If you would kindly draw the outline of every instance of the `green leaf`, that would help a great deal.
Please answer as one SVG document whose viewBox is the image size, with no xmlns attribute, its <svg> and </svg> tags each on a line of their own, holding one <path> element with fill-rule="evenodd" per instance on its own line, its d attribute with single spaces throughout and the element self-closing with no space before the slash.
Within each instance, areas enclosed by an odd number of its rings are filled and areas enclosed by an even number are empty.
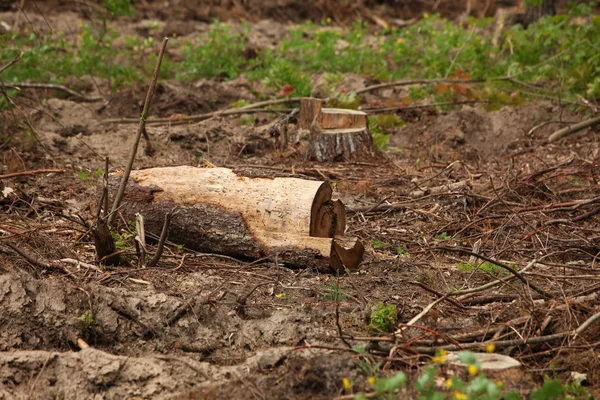
<svg viewBox="0 0 600 400">
<path fill-rule="evenodd" d="M 560 398 L 564 393 L 563 388 L 561 384 L 558 380 L 554 379 L 545 382 L 541 388 L 534 390 L 531 394 L 531 400 L 547 400 Z"/>
<path fill-rule="evenodd" d="M 436 236 L 435 235 L 435 239 L 442 241 L 446 241 L 450 239 L 452 237 L 446 232 L 444 232 L 440 234 Z"/>
<path fill-rule="evenodd" d="M 462 351 L 458 353 L 459 360 L 464 364 L 467 365 L 475 364 L 477 363 L 477 359 L 475 353 L 468 351 Z"/>
<path fill-rule="evenodd" d="M 404 387 L 407 383 L 407 376 L 402 372 L 400 372 L 395 375 L 391 377 L 387 380 L 387 385 L 386 390 L 391 392 L 399 388 Z"/>
<path fill-rule="evenodd" d="M 385 243 L 377 240 L 373 240 L 372 243 L 373 250 L 374 249 L 383 249 L 387 247 L 388 245 Z"/>
</svg>

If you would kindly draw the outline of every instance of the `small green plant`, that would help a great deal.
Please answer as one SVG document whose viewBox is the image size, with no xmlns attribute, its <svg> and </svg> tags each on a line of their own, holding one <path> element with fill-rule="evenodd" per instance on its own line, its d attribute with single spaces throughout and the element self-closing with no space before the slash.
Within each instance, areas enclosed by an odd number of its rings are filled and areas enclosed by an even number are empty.
<svg viewBox="0 0 600 400">
<path fill-rule="evenodd" d="M 381 115 L 372 115 L 368 117 L 369 127 L 373 140 L 374 145 L 379 149 L 383 151 L 387 149 L 388 143 L 391 135 L 387 133 L 387 129 L 394 127 L 402 126 L 404 123 L 397 115 L 387 115 L 383 114 Z"/>
<path fill-rule="evenodd" d="M 90 177 L 90 173 L 83 170 L 80 170 L 77 172 L 78 178 L 83 179 L 89 179 Z"/>
<path fill-rule="evenodd" d="M 397 255 L 401 255 L 406 257 L 410 257 L 410 253 L 406 251 L 403 247 L 397 247 L 396 246 L 395 251 Z"/>
<path fill-rule="evenodd" d="M 581 179 L 583 178 L 575 177 L 570 177 L 570 181 L 575 185 L 585 185 L 585 180 Z"/>
<path fill-rule="evenodd" d="M 248 101 L 249 100 L 241 99 L 239 100 L 234 102 L 230 104 L 230 108 L 240 108 L 246 106 L 250 104 Z"/>
<path fill-rule="evenodd" d="M 134 234 L 130 233 L 129 231 L 123 230 L 122 233 L 111 231 L 111 235 L 115 243 L 116 248 L 119 250 L 126 250 L 130 248 L 130 246 L 128 242 L 128 240 L 134 237 Z M 134 229 L 132 230 L 135 230 L 135 226 Z"/>
<path fill-rule="evenodd" d="M 388 247 L 388 244 L 384 242 L 377 240 L 373 240 L 372 243 L 372 248 L 378 250 L 384 249 Z"/>
<path fill-rule="evenodd" d="M 533 391 L 530 396 L 531 400 L 543 400 L 560 399 L 564 397 L 565 391 L 562 384 L 557 380 L 553 379 L 549 379 L 546 377 L 544 384 L 539 388 Z"/>
<path fill-rule="evenodd" d="M 324 296 L 328 299 L 337 302 L 341 301 L 346 300 L 347 297 L 343 289 L 338 285 L 334 283 L 333 283 L 326 286 L 323 292 Z"/>
<path fill-rule="evenodd" d="M 507 273 L 507 271 L 501 267 L 493 263 L 487 261 L 481 264 L 475 263 L 457 263 L 457 269 L 464 272 L 470 273 L 474 271 L 481 271 L 490 273 L 495 275 L 503 273 Z"/>
<path fill-rule="evenodd" d="M 386 305 L 380 302 L 376 306 L 371 312 L 369 319 L 369 327 L 372 329 L 387 332 L 391 331 L 395 327 L 397 320 L 397 310 L 395 305 L 391 304 Z"/>
<path fill-rule="evenodd" d="M 444 232 L 435 236 L 435 239 L 442 241 L 446 241 L 450 239 L 452 237 L 446 232 Z"/>
<path fill-rule="evenodd" d="M 94 324 L 95 320 L 94 321 L 94 316 L 91 310 L 87 309 L 81 316 L 74 318 L 79 321 L 80 321 L 87 326 L 90 326 Z"/>
<path fill-rule="evenodd" d="M 134 10 L 131 4 L 131 0 L 104 0 L 104 3 L 107 10 L 112 17 L 126 16 L 129 17 L 133 16 Z"/>
<path fill-rule="evenodd" d="M 255 119 L 255 117 L 253 116 L 249 116 L 247 117 L 243 117 L 238 120 L 238 125 L 242 126 L 246 125 L 250 125 L 254 123 Z"/>
</svg>

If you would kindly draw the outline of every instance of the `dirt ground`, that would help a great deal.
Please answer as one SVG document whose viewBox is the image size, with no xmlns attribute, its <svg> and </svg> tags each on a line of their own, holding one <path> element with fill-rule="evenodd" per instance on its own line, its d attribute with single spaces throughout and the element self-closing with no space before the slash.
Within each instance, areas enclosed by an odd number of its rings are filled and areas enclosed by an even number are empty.
<svg viewBox="0 0 600 400">
<path fill-rule="evenodd" d="M 434 350 L 445 346 L 483 351 L 482 341 L 495 341 L 497 352 L 517 359 L 524 367 L 517 373 L 503 377 L 505 388 L 526 395 L 549 375 L 569 383 L 573 372 L 586 374 L 590 392 L 600 397 L 599 321 L 585 327 L 584 322 L 599 312 L 600 197 L 598 128 L 589 128 L 557 142 L 548 144 L 548 134 L 588 115 L 545 100 L 490 112 L 480 105 L 462 105 L 446 111 L 425 107 L 397 110 L 405 125 L 393 129 L 388 149 L 373 160 L 332 163 L 306 162 L 302 140 L 282 152 L 268 129 L 285 113 L 258 113 L 209 118 L 199 122 L 180 124 L 180 116 L 222 110 L 240 99 L 255 102 L 263 87 L 242 77 L 228 82 L 204 81 L 188 84 L 174 80 L 160 81 L 150 115 L 171 120 L 147 126 L 152 148 L 143 140 L 136 159 L 135 167 L 212 164 L 229 167 L 245 167 L 331 181 L 348 210 L 347 235 L 359 237 L 368 249 L 359 270 L 338 276 L 289 268 L 270 259 L 258 263 L 184 250 L 170 244 L 156 268 L 139 268 L 133 248 L 127 254 L 129 265 L 99 269 L 57 261 L 69 258 L 96 266 L 93 241 L 81 220 L 93 221 L 98 201 L 96 171 L 104 166 L 104 157 L 109 154 L 113 171 L 124 166 L 129 155 L 138 124 L 109 122 L 139 116 L 146 88 L 135 86 L 109 95 L 104 82 L 95 79 L 86 95 L 103 99 L 88 103 L 56 92 L 25 89 L 18 100 L 28 119 L 14 109 L 0 112 L 0 138 L 12 138 L 0 148 L 0 399 L 171 399 L 237 398 L 327 399 L 350 394 L 341 385 L 344 378 L 352 380 L 355 392 L 371 390 L 367 377 L 405 371 L 413 381 L 430 363 Z M 189 1 L 170 1 L 173 12 L 163 16 L 151 0 L 140 4 L 143 18 L 157 15 L 184 29 L 177 21 L 193 18 L 196 23 L 240 11 L 247 1 L 193 7 Z M 396 335 L 368 327 L 368 316 L 379 302 L 397 306 Z M 30 20 L 55 26 L 64 18 L 78 19 L 82 10 L 66 13 L 67 2 L 57 2 L 55 10 L 29 10 Z M 522 282 L 499 267 L 475 270 L 466 266 L 473 255 L 458 249 L 467 249 L 520 271 Z M 400 88 L 364 93 L 362 105 L 403 96 Z M 316 17 L 300 12 L 288 18 L 289 4 L 280 1 L 274 28 L 292 20 Z M 346 90 L 357 90 L 370 84 L 361 77 L 346 75 Z M 250 21 L 264 17 L 247 4 L 243 15 Z M 5 175 L 40 169 L 61 170 L 10 177 Z M 472 293 L 443 297 L 444 293 L 475 288 Z M 346 347 L 346 343 L 367 349 L 363 354 Z M 332 4 L 323 0 L 316 8 L 321 12 Z M 480 287 L 503 278 L 501 285 Z M 27 120 L 35 127 L 37 140 L 27 125 Z M 435 301 L 434 307 L 410 323 Z M 445 8 L 457 3 L 435 2 Z M 7 20 L 15 11 L 1 14 Z M 398 398 L 414 396 L 411 390 Z"/>
</svg>

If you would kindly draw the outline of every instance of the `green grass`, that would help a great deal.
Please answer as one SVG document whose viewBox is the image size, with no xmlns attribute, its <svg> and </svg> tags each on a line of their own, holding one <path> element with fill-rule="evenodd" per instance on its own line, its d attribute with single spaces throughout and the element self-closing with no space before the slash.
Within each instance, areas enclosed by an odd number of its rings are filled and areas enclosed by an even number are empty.
<svg viewBox="0 0 600 400">
<path fill-rule="evenodd" d="M 522 96 L 510 96 L 510 92 L 522 88 L 506 82 L 488 81 L 496 77 L 511 75 L 521 81 L 540 85 L 546 93 L 571 98 L 580 95 L 592 101 L 600 97 L 600 55 L 597 50 L 597 39 L 600 35 L 600 17 L 591 15 L 591 8 L 584 4 L 573 8 L 570 15 L 544 17 L 526 29 L 518 25 L 511 27 L 498 47 L 492 45 L 493 20 L 489 19 L 471 20 L 465 27 L 434 15 L 426 15 L 418 22 L 403 29 L 383 29 L 358 21 L 344 29 L 332 28 L 327 21 L 321 24 L 307 23 L 290 28 L 274 49 L 260 50 L 254 59 L 245 56 L 250 25 L 233 26 L 227 23 L 214 22 L 210 28 L 192 41 L 172 39 L 169 48 L 179 48 L 183 59 L 177 62 L 165 59 L 160 77 L 194 81 L 201 79 L 235 79 L 245 72 L 250 80 L 261 80 L 271 92 L 266 95 L 275 96 L 288 84 L 292 90 L 280 95 L 307 96 L 313 89 L 311 79 L 314 74 L 325 73 L 330 77 L 328 92 L 332 105 L 354 108 L 359 104 L 356 94 L 337 91 L 342 73 L 354 73 L 376 80 L 451 78 L 488 80 L 484 86 L 455 83 L 412 87 L 404 103 L 431 96 L 437 101 L 460 99 L 488 100 L 492 106 L 522 102 Z M 2 80 L 8 83 L 22 81 L 64 83 L 69 76 L 80 77 L 85 74 L 109 80 L 113 88 L 139 84 L 150 77 L 158 44 L 151 38 L 124 37 L 116 47 L 117 32 L 111 28 L 109 17 L 117 15 L 131 15 L 130 1 L 126 0 L 105 0 L 108 15 L 99 17 L 107 23 L 101 27 L 83 24 L 75 35 L 54 34 L 40 38 L 27 32 L 0 35 L 0 60 L 10 60 L 23 50 L 23 59 L 2 73 Z M 577 15 L 589 15 L 589 21 L 583 25 L 570 17 Z M 385 135 L 377 139 L 379 147 L 385 147 Z"/>
</svg>

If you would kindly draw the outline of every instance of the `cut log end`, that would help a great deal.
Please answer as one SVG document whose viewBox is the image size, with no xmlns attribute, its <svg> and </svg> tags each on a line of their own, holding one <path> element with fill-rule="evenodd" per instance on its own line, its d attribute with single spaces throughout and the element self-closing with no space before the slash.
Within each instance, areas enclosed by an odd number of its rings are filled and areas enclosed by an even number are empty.
<svg viewBox="0 0 600 400">
<path fill-rule="evenodd" d="M 364 255 L 364 247 L 360 241 L 356 238 L 337 237 L 332 240 L 332 243 L 330 261 L 330 265 L 335 272 L 342 272 L 346 270 L 353 270 L 357 269 Z"/>
</svg>

